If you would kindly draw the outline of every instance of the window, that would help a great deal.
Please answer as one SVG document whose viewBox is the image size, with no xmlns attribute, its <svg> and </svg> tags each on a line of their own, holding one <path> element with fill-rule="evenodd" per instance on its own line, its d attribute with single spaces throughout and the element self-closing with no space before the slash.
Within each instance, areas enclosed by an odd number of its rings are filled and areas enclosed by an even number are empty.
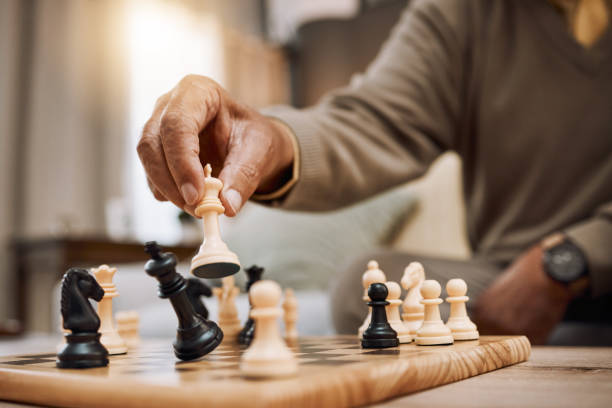
<svg viewBox="0 0 612 408">
<path fill-rule="evenodd" d="M 127 196 L 133 235 L 141 241 L 156 240 L 164 244 L 177 243 L 181 238 L 180 224 L 177 217 L 179 210 L 173 204 L 157 202 L 149 191 L 144 172 L 136 153 L 136 147 L 142 127 L 152 112 L 154 103 L 159 96 L 173 88 L 182 77 L 190 73 L 209 76 L 223 84 L 223 60 L 220 29 L 216 20 L 211 16 L 203 15 L 190 10 L 179 4 L 157 1 L 138 1 L 130 3 L 128 15 L 130 82 L 130 108 L 129 167 L 127 185 L 129 189 Z"/>
</svg>

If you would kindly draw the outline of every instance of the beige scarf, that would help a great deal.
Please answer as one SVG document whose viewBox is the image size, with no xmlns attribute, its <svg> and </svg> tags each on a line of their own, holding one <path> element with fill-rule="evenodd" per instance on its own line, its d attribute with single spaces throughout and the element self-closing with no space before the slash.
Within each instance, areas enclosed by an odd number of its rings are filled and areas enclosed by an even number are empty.
<svg viewBox="0 0 612 408">
<path fill-rule="evenodd" d="M 548 0 L 564 12 L 567 20 L 570 32 L 579 43 L 587 48 L 591 46 L 598 40 L 608 27 L 610 10 L 610 0 Z"/>
</svg>

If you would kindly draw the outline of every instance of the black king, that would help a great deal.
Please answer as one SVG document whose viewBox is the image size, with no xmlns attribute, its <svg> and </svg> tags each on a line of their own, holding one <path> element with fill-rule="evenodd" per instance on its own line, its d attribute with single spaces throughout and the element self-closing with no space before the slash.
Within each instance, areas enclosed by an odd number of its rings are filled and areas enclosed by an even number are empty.
<svg viewBox="0 0 612 408">
<path fill-rule="evenodd" d="M 177 259 L 173 253 L 162 253 L 162 248 L 154 241 L 145 243 L 145 251 L 152 257 L 145 265 L 145 270 L 147 274 L 157 279 L 159 283 L 158 292 L 159 298 L 169 298 L 178 319 L 178 325 L 176 339 L 173 344 L 175 355 L 182 360 L 192 360 L 200 357 L 214 350 L 221 342 L 223 338 L 223 332 L 214 322 L 207 320 L 195 312 L 186 292 L 187 285 L 186 281 L 176 270 Z"/>
</svg>

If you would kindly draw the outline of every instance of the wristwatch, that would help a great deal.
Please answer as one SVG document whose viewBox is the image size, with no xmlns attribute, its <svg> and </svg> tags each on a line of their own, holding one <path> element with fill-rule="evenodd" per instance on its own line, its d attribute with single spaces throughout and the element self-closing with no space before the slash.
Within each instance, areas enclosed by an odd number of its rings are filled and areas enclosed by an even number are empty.
<svg viewBox="0 0 612 408">
<path fill-rule="evenodd" d="M 588 275 L 588 264 L 585 256 L 581 249 L 562 233 L 557 233 L 548 237 L 542 241 L 543 253 L 543 268 L 550 278 L 558 282 L 567 286 L 573 294 L 578 295 L 584 293 L 588 287 L 589 282 Z"/>
</svg>

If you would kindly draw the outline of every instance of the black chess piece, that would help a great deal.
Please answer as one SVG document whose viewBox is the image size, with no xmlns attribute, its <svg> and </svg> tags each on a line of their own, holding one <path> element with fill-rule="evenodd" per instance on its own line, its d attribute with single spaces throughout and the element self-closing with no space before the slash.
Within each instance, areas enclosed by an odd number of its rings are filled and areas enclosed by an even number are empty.
<svg viewBox="0 0 612 408">
<path fill-rule="evenodd" d="M 196 313 L 186 291 L 187 285 L 186 281 L 176 270 L 177 260 L 173 253 L 161 253 L 161 247 L 153 241 L 145 243 L 145 251 L 152 257 L 145 265 L 145 270 L 147 274 L 154 277 L 159 281 L 158 294 L 159 298 L 169 298 L 178 319 L 178 325 L 176 338 L 173 344 L 175 355 L 182 360 L 192 360 L 200 357 L 214 350 L 221 342 L 223 338 L 223 331 L 213 322 L 208 320 Z"/>
<path fill-rule="evenodd" d="M 249 317 L 246 322 L 244 326 L 238 335 L 238 343 L 245 345 L 250 345 L 254 335 L 255 323 L 253 319 Z M 254 265 L 244 271 L 248 277 L 246 285 L 246 292 L 248 293 L 252 285 L 256 282 L 260 280 L 262 275 L 264 271 L 264 268 Z"/>
<path fill-rule="evenodd" d="M 108 350 L 101 344 L 99 330 L 100 320 L 87 298 L 91 298 L 99 302 L 104 296 L 104 291 L 92 275 L 85 269 L 71 268 L 65 274 L 62 280 L 61 295 L 61 312 L 63 320 L 63 328 L 72 331 L 65 335 L 66 344 L 57 356 L 56 364 L 57 368 L 87 368 L 108 366 Z"/>
<path fill-rule="evenodd" d="M 371 300 L 368 304 L 372 311 L 370 324 L 364 332 L 362 336 L 361 344 L 363 348 L 382 348 L 395 347 L 399 345 L 397 334 L 388 322 L 385 307 L 390 304 L 386 300 L 388 294 L 388 290 L 385 284 L 381 283 L 373 283 L 368 289 L 368 295 Z"/>
<path fill-rule="evenodd" d="M 204 283 L 201 279 L 195 278 L 188 278 L 186 291 L 190 301 L 196 313 L 197 313 L 205 319 L 208 319 L 209 313 L 201 298 L 202 296 L 211 297 L 213 293 L 210 287 Z"/>
</svg>

